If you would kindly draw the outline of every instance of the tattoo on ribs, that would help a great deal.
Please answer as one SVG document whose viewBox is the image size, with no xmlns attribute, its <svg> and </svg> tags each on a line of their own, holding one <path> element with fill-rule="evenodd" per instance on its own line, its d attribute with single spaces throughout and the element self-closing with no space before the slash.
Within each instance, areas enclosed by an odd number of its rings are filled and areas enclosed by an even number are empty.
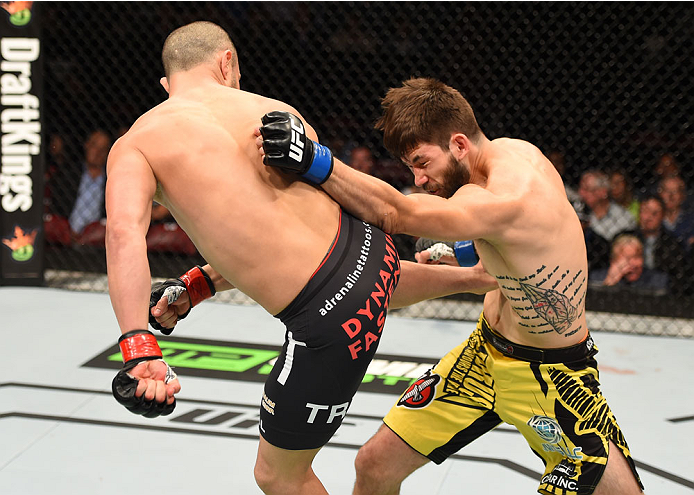
<svg viewBox="0 0 694 495">
<path fill-rule="evenodd" d="M 496 277 L 510 302 L 523 321 L 519 324 L 527 328 L 529 333 L 541 334 L 555 331 L 560 334 L 571 335 L 577 332 L 580 328 L 575 329 L 566 333 L 577 319 L 581 317 L 583 309 L 579 310 L 585 297 L 584 287 L 586 280 L 582 270 L 578 271 L 573 277 L 569 276 L 569 270 L 559 272 L 559 265 L 552 269 L 543 265 L 527 277 L 517 278 L 505 275 Z M 544 284 L 550 287 L 540 287 Z M 552 328 L 541 328 L 548 326 Z"/>
<path fill-rule="evenodd" d="M 552 326 L 557 333 L 561 334 L 565 332 L 577 318 L 578 314 L 577 308 L 572 305 L 568 297 L 553 289 L 546 289 L 520 282 L 520 286 L 523 291 L 532 304 L 534 310 L 546 321 Z"/>
</svg>

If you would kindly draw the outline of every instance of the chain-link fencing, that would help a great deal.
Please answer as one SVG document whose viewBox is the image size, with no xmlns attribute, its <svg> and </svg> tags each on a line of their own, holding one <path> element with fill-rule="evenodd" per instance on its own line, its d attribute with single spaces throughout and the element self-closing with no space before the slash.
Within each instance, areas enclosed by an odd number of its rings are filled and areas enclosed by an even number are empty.
<svg viewBox="0 0 694 495">
<path fill-rule="evenodd" d="M 404 190 L 413 184 L 407 169 L 389 156 L 373 126 L 380 113 L 380 101 L 387 89 L 412 76 L 435 77 L 460 90 L 475 110 L 480 126 L 490 139 L 505 136 L 529 140 L 550 157 L 564 177 L 569 196 L 584 222 L 591 271 L 608 271 L 618 232 L 603 219 L 601 203 L 593 198 L 612 193 L 612 202 L 631 217 L 620 230 L 628 230 L 641 241 L 644 267 L 640 283 L 623 283 L 613 287 L 592 284 L 587 299 L 591 328 L 652 334 L 692 336 L 694 228 L 693 198 L 694 131 L 690 120 L 694 112 L 694 5 L 676 2 L 278 2 L 40 2 L 44 24 L 46 177 L 45 216 L 47 280 L 48 285 L 105 291 L 104 222 L 75 213 L 86 163 L 103 163 L 111 144 L 141 114 L 167 97 L 158 80 L 164 73 L 159 59 L 164 38 L 175 28 L 195 20 L 210 20 L 228 30 L 240 55 L 242 89 L 282 100 L 299 109 L 339 158 L 354 163 L 362 152 L 373 174 Z M 153 277 L 175 277 L 203 259 L 166 211 L 156 211 L 147 241 Z M 421 304 L 400 313 L 413 316 L 477 319 L 481 298 L 464 295 Z M 663 220 L 655 238 L 642 223 L 648 209 L 662 210 Z M 413 259 L 414 240 L 402 235 L 397 241 L 402 258 Z M 246 301 L 243 295 L 219 295 L 237 301 Z M 103 218 L 102 203 L 90 213 Z"/>
</svg>

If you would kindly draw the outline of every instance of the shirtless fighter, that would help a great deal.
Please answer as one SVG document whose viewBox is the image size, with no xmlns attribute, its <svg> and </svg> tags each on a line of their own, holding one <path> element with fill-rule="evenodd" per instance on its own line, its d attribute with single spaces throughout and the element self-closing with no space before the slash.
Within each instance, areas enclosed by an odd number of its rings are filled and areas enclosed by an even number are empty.
<svg viewBox="0 0 694 495">
<path fill-rule="evenodd" d="M 267 380 L 260 409 L 261 435 L 255 470 L 256 481 L 265 493 L 302 494 L 327 493 L 311 468 L 312 459 L 339 426 L 377 348 L 389 304 L 407 304 L 423 298 L 497 285 L 480 270 L 461 273 L 460 269 L 432 272 L 422 268 L 444 268 L 402 263 L 403 283 L 394 299 L 390 299 L 402 270 L 390 236 L 345 212 L 326 194 L 309 183 L 291 180 L 284 173 L 264 166 L 255 146 L 254 130 L 262 115 L 275 108 L 295 112 L 290 105 L 239 90 L 240 74 L 236 51 L 227 33 L 214 23 L 196 22 L 175 30 L 165 41 L 162 56 L 170 98 L 141 116 L 111 150 L 107 166 L 107 256 L 110 296 L 122 335 L 119 341 L 125 364 L 112 383 L 115 397 L 132 412 L 151 417 L 172 412 L 180 383 L 163 359 L 155 336 L 147 330 L 150 296 L 150 275 L 145 242 L 153 199 L 166 206 L 212 267 L 194 267 L 179 280 L 165 284 L 172 306 L 158 303 L 155 309 L 163 327 L 170 327 L 194 305 L 219 290 L 237 287 L 287 326 L 283 350 Z M 308 136 L 315 141 L 316 133 L 307 127 Z"/>
<path fill-rule="evenodd" d="M 500 288 L 486 293 L 483 312 L 472 335 L 406 391 L 384 419 L 385 426 L 360 450 L 356 460 L 357 478 L 354 494 L 396 494 L 404 478 L 429 461 L 438 463 L 503 422 L 514 425 L 547 466 L 539 484 L 540 494 L 641 494 L 640 481 L 624 437 L 599 388 L 595 346 L 586 326 L 585 301 L 587 282 L 586 250 L 580 223 L 565 194 L 560 175 L 536 147 L 524 141 L 505 138 L 488 140 L 479 128 L 470 105 L 457 90 L 433 79 L 412 79 L 389 91 L 383 102 L 384 113 L 377 126 L 384 131 L 384 145 L 413 171 L 416 184 L 431 194 L 403 195 L 387 184 L 333 160 L 334 167 L 320 167 L 330 151 L 301 134 L 304 156 L 299 160 L 288 152 L 289 135 L 302 127 L 299 118 L 277 111 L 263 117 L 257 140 L 267 164 L 304 175 L 317 182 L 348 211 L 390 233 L 403 233 L 445 241 L 457 241 L 453 252 L 461 264 L 473 264 L 478 254 L 488 272 L 496 277 Z"/>
</svg>

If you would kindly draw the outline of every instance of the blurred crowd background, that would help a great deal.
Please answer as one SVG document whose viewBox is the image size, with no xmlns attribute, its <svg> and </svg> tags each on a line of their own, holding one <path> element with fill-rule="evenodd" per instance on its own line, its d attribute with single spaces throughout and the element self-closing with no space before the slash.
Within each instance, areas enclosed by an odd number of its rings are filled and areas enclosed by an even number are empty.
<svg viewBox="0 0 694 495">
<path fill-rule="evenodd" d="M 438 78 L 461 91 L 474 108 L 481 127 L 489 138 L 512 137 L 531 141 L 543 151 L 563 177 L 568 197 L 583 224 L 589 260 L 588 309 L 608 320 L 626 315 L 694 318 L 694 55 L 694 5 L 686 2 L 491 2 L 41 2 L 45 66 L 45 137 L 47 144 L 44 207 L 47 268 L 55 273 L 105 274 L 103 191 L 106 159 L 111 145 L 144 112 L 167 97 L 158 82 L 163 73 L 160 56 L 163 39 L 175 28 L 195 20 L 209 20 L 227 28 L 239 52 L 242 89 L 282 100 L 299 109 L 334 153 L 353 167 L 387 181 L 405 193 L 417 192 L 408 170 L 386 152 L 373 125 L 380 113 L 380 101 L 387 89 L 412 76 Z M 163 206 L 154 205 L 148 240 L 153 277 L 175 277 L 203 259 Z M 413 260 L 417 240 L 400 234 L 396 240 L 402 258 Z M 479 296 L 460 295 L 451 300 L 479 302 Z M 643 324 L 641 333 L 664 333 L 649 324 Z M 435 317 L 456 317 L 448 310 Z"/>
</svg>

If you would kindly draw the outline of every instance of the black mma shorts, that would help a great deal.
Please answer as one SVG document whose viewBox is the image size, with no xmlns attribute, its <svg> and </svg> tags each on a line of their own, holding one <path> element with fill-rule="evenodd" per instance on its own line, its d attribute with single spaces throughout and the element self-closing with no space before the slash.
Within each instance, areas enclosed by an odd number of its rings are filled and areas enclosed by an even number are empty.
<svg viewBox="0 0 694 495">
<path fill-rule="evenodd" d="M 400 271 L 399 257 L 391 238 L 382 231 L 341 211 L 337 235 L 325 258 L 304 288 L 289 306 L 276 316 L 287 327 L 283 349 L 266 381 L 260 412 L 260 431 L 265 440 L 277 447 L 294 450 L 319 448 L 327 442 L 339 427 L 377 349 L 385 321 L 390 298 L 398 282 Z"/>
</svg>

